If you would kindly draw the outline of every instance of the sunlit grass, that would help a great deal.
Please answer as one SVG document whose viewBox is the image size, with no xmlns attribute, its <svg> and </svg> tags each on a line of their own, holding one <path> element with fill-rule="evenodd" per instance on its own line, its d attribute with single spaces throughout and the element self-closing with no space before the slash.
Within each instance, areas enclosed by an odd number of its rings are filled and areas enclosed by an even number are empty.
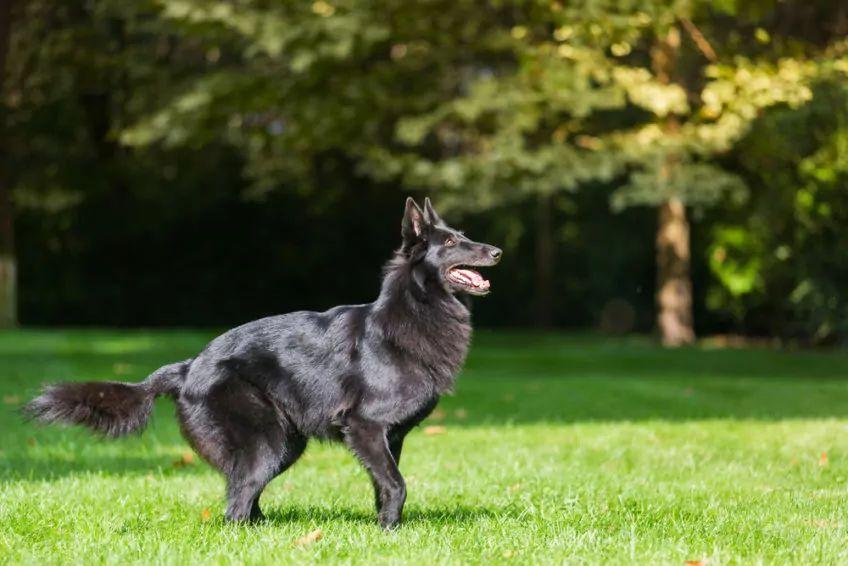
<svg viewBox="0 0 848 566">
<path fill-rule="evenodd" d="M 753 351 L 658 350 L 645 341 L 512 333 L 479 333 L 456 396 L 444 400 L 431 423 L 446 426 L 442 434 L 411 433 L 401 466 L 410 486 L 405 523 L 396 533 L 383 533 L 375 524 L 369 482 L 354 459 L 340 447 L 313 443 L 296 467 L 272 483 L 261 500 L 269 521 L 249 528 L 222 523 L 223 481 L 203 463 L 187 460 L 169 400 L 162 400 L 145 435 L 117 442 L 98 440 L 79 430 L 37 428 L 22 422 L 15 410 L 45 381 L 65 379 L 139 379 L 161 364 L 191 356 L 211 337 L 205 332 L 32 331 L 0 334 L 0 560 L 21 563 L 81 562 L 150 563 L 335 561 L 340 562 L 514 562 L 671 563 L 697 559 L 718 563 L 846 563 L 848 554 L 848 358 L 845 354 Z M 321 540 L 296 546 L 297 538 L 321 528 Z"/>
</svg>

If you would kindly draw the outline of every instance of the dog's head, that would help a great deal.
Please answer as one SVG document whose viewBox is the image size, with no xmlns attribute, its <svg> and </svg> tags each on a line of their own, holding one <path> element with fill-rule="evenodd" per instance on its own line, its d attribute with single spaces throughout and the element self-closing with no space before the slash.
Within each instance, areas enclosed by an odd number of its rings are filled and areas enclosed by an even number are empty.
<svg viewBox="0 0 848 566">
<path fill-rule="evenodd" d="M 487 295 L 490 290 L 490 283 L 471 267 L 489 266 L 494 265 L 500 260 L 502 252 L 499 248 L 486 244 L 472 241 L 461 232 L 450 227 L 440 218 L 433 208 L 429 198 L 425 199 L 423 211 L 412 198 L 408 198 L 402 223 L 403 251 L 410 259 L 416 271 L 425 275 L 428 280 L 438 282 L 451 293 L 463 292 L 475 295 Z"/>
</svg>

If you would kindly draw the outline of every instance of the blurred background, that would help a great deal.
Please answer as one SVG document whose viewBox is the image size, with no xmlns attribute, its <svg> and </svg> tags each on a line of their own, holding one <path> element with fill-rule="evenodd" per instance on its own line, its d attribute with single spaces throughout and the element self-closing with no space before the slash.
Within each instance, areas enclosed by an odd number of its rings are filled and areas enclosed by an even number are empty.
<svg viewBox="0 0 848 566">
<path fill-rule="evenodd" d="M 846 344 L 848 331 L 848 3 L 837 0 L 552 0 L 476 2 L 465 0 L 324 0 L 296 2 L 184 0 L 0 0 L 0 325 L 229 326 L 268 314 L 374 300 L 382 265 L 398 244 L 404 198 L 430 196 L 445 217 L 476 239 L 504 247 L 504 261 L 489 273 L 494 293 L 474 306 L 478 325 L 591 329 L 613 334 L 653 333 L 668 345 L 686 344 L 698 336 L 721 335 L 804 345 Z"/>
</svg>

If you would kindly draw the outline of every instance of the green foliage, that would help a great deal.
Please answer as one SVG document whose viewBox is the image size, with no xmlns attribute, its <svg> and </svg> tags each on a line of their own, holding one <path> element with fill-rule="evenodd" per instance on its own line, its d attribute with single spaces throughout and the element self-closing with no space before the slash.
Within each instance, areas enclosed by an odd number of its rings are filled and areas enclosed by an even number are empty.
<svg viewBox="0 0 848 566">
<path fill-rule="evenodd" d="M 107 277 L 92 274 L 104 261 L 119 273 L 122 288 L 150 289 L 125 266 L 120 255 L 157 235 L 174 235 L 184 221 L 193 235 L 214 232 L 205 242 L 219 242 L 215 208 L 243 211 L 262 202 L 232 204 L 237 195 L 262 198 L 277 221 L 310 230 L 293 219 L 339 225 L 353 222 L 331 206 L 348 207 L 358 194 L 379 205 L 375 225 L 390 225 L 389 204 L 398 189 L 434 192 L 441 208 L 488 210 L 505 229 L 490 234 L 510 239 L 519 258 L 506 294 L 532 287 L 533 201 L 554 195 L 571 209 L 557 214 L 558 262 L 597 263 L 592 225 L 614 226 L 597 199 L 609 199 L 613 211 L 680 198 L 704 219 L 702 247 L 692 255 L 709 267 L 705 307 L 727 328 L 832 339 L 845 335 L 845 278 L 841 267 L 843 242 L 844 100 L 821 85 L 839 85 L 848 73 L 845 15 L 828 1 L 579 0 L 575 2 L 504 0 L 483 5 L 472 1 L 322 0 L 307 3 L 209 0 L 97 0 L 81 3 L 35 0 L 17 3 L 3 101 L 7 154 L 0 156 L 24 236 L 21 276 L 35 287 L 21 290 L 25 313 L 75 313 L 81 320 L 111 320 L 122 292 L 103 290 Z M 563 304 L 601 305 L 622 294 L 643 301 L 644 274 L 651 274 L 647 214 L 634 230 L 646 241 L 608 262 L 602 275 L 581 268 L 557 275 Z M 83 302 L 86 289 L 98 289 L 108 307 L 62 308 Z M 42 271 L 51 261 L 65 262 L 57 291 Z M 265 219 L 232 227 L 245 238 L 267 224 Z M 577 324 L 593 319 L 588 311 L 572 316 L 560 307 L 562 322 Z M 289 197 L 308 212 L 278 212 Z M 623 216 L 607 237 L 628 237 Z M 670 59 L 660 66 L 663 45 L 676 36 Z M 610 286 L 620 273 L 631 274 L 626 290 Z M 588 282 L 614 296 L 591 298 Z M 385 257 L 385 251 L 371 248 L 367 257 Z M 207 281 L 224 277 L 208 268 Z M 297 252 L 279 252 L 301 262 Z"/>
<path fill-rule="evenodd" d="M 740 308 L 739 298 L 762 290 L 764 283 L 762 268 L 764 252 L 761 241 L 753 237 L 741 226 L 727 226 L 717 225 L 713 231 L 711 244 L 707 251 L 709 267 L 717 279 L 718 285 L 712 288 L 707 298 L 708 307 L 716 310 L 727 309 L 738 317 L 744 316 L 744 310 Z"/>
<path fill-rule="evenodd" d="M 666 80 L 649 64 L 653 53 L 672 25 L 692 12 L 691 4 L 630 5 L 623 14 L 588 3 L 579 6 L 580 17 L 562 20 L 562 11 L 553 3 L 549 10 L 521 11 L 489 33 L 503 38 L 497 63 L 490 63 L 493 53 L 477 53 L 478 60 L 453 71 L 466 73 L 465 84 L 423 114 L 405 117 L 398 123 L 397 138 L 402 150 L 382 149 L 371 154 L 372 168 L 402 175 L 408 185 L 453 192 L 456 199 L 488 207 L 492 202 L 522 198 L 526 194 L 572 190 L 591 181 L 609 182 L 624 175 L 630 180 L 613 200 L 615 208 L 639 204 L 654 204 L 675 197 L 694 205 L 714 204 L 727 197 L 735 201 L 745 197 L 744 183 L 730 172 L 723 171 L 717 163 L 749 129 L 763 109 L 780 104 L 797 107 L 811 99 L 810 83 L 820 74 L 820 62 L 804 58 L 749 57 L 742 53 L 722 53 L 722 59 L 712 64 L 688 45 L 681 48 L 671 71 L 679 75 Z M 704 11 L 703 25 L 719 25 Z M 660 175 L 659 168 L 673 169 Z"/>
<path fill-rule="evenodd" d="M 771 322 L 785 334 L 807 336 L 818 341 L 830 341 L 846 336 L 848 309 L 842 287 L 845 281 L 848 243 L 844 228 L 848 219 L 848 195 L 845 190 L 848 180 L 848 93 L 841 79 L 835 78 L 816 85 L 813 101 L 798 112 L 784 109 L 764 117 L 740 146 L 740 173 L 747 177 L 752 188 L 751 202 L 741 208 L 726 210 L 724 219 L 715 226 L 709 264 L 721 284 L 710 291 L 710 307 L 729 311 L 759 331 L 767 331 L 757 319 L 763 309 L 775 313 Z"/>
<path fill-rule="evenodd" d="M 683 163 L 675 162 L 670 168 L 664 156 L 659 155 L 652 161 L 642 162 L 641 167 L 630 175 L 629 182 L 614 194 L 611 202 L 614 209 L 620 210 L 630 206 L 642 204 L 653 205 L 677 198 L 690 205 L 711 205 L 724 200 L 738 202 L 747 196 L 747 188 L 744 183 L 738 176 L 710 163 L 696 162 Z"/>
<path fill-rule="evenodd" d="M 172 97 L 122 131 L 121 142 L 136 147 L 152 144 L 201 146 L 212 141 L 224 142 L 240 149 L 246 160 L 246 172 L 262 192 L 284 182 L 307 188 L 315 183 L 314 166 L 324 153 L 336 151 L 355 157 L 365 141 L 379 136 L 393 104 L 400 101 L 395 82 L 403 77 L 388 68 L 387 54 L 389 31 L 382 7 L 364 2 L 336 5 L 319 1 L 311 4 L 283 3 L 270 7 L 264 2 L 229 3 L 187 0 L 180 2 L 162 2 L 160 16 L 163 24 L 175 31 L 174 40 L 202 53 L 202 65 L 171 84 Z"/>
</svg>

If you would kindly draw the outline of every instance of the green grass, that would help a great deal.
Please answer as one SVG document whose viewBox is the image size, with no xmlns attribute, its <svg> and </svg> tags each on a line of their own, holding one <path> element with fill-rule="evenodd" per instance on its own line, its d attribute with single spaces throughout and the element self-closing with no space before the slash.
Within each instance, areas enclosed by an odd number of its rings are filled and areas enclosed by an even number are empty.
<svg viewBox="0 0 848 566">
<path fill-rule="evenodd" d="M 249 528 L 222 523 L 223 480 L 202 462 L 176 466 L 188 448 L 179 435 L 170 401 L 161 400 L 145 435 L 120 441 L 99 440 L 79 430 L 35 427 L 22 422 L 15 411 L 43 382 L 70 379 L 140 379 L 159 365 L 194 354 L 211 335 L 201 332 L 23 331 L 0 336 L 0 563 L 151 563 L 330 561 L 352 563 L 511 562 L 522 563 L 681 563 L 697 559 L 721 563 L 848 563 L 848 355 L 841 353 L 705 350 L 662 351 L 641 340 L 608 340 L 575 336 L 479 333 L 455 396 L 444 399 L 432 424 L 445 425 L 443 435 L 414 431 L 407 440 L 402 466 L 410 490 L 403 525 L 394 533 L 384 533 L 375 525 L 370 483 L 353 458 L 339 446 L 313 443 L 298 465 L 270 485 L 261 501 L 269 521 Z M 297 547 L 294 540 L 320 527 L 322 539 Z"/>
</svg>

